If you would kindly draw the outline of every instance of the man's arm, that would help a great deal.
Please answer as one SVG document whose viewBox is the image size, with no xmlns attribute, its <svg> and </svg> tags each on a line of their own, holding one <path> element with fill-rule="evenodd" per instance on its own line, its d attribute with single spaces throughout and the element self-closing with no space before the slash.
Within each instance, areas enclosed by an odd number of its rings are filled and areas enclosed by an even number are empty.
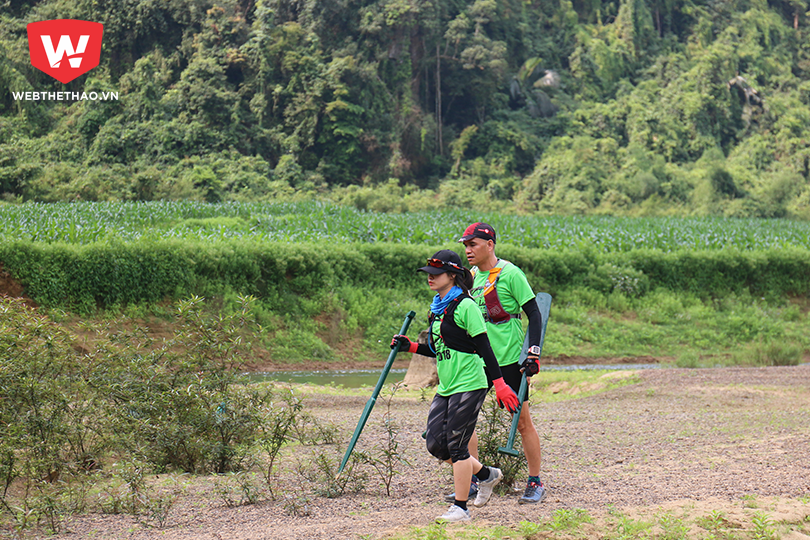
<svg viewBox="0 0 810 540">
<path fill-rule="evenodd" d="M 542 333 L 542 316 L 539 310 L 536 300 L 534 298 L 524 303 L 522 308 L 528 319 L 528 334 L 529 340 L 528 342 L 530 346 L 539 346 Z M 539 370 L 539 355 L 529 352 L 524 365 L 527 377 L 536 374 Z"/>
<path fill-rule="evenodd" d="M 533 298 L 522 305 L 522 308 L 528 319 L 528 325 L 529 345 L 539 345 L 542 333 L 542 316 L 539 310 L 536 300 Z"/>
</svg>

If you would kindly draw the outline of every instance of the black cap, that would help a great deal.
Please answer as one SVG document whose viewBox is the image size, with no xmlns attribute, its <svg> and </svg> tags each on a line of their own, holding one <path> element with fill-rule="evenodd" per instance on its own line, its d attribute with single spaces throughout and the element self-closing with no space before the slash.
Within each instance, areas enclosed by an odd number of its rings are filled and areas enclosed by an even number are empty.
<svg viewBox="0 0 810 540">
<path fill-rule="evenodd" d="M 418 269 L 420 271 L 435 275 L 450 271 L 463 275 L 464 271 L 459 255 L 455 252 L 451 250 L 440 250 L 433 255 L 428 261 L 427 265 Z"/>
<path fill-rule="evenodd" d="M 493 227 L 488 224 L 481 222 L 477 222 L 467 227 L 459 241 L 464 242 L 474 238 L 479 238 L 496 242 L 496 233 Z"/>
</svg>

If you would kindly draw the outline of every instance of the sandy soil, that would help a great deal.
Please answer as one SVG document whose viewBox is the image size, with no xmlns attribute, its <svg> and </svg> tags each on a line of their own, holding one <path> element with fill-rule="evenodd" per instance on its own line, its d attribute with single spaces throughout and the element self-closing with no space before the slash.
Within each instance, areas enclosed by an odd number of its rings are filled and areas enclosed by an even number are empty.
<svg viewBox="0 0 810 540">
<path fill-rule="evenodd" d="M 557 509 L 585 509 L 598 519 L 612 509 L 627 513 L 681 511 L 700 516 L 720 509 L 731 523 L 756 501 L 774 518 L 808 524 L 810 487 L 810 365 L 777 368 L 661 369 L 639 371 L 637 383 L 583 398 L 535 406 L 532 410 L 544 447 L 543 479 L 551 493 L 540 506 L 518 506 L 516 494 L 493 497 L 488 506 L 473 510 L 473 524 L 459 526 L 500 525 L 517 528 L 520 522 L 550 517 Z M 256 504 L 228 508 L 216 490 L 217 478 L 183 479 L 184 488 L 162 525 L 147 516 L 89 514 L 69 519 L 57 539 L 309 539 L 382 538 L 427 526 L 447 508 L 440 496 L 452 489 L 448 468 L 427 455 L 421 435 L 429 403 L 396 395 L 390 409 L 401 430 L 399 452 L 410 462 L 394 480 L 390 497 L 379 480 L 372 477 L 363 491 L 329 499 L 313 495 L 312 485 L 294 470 L 296 461 L 305 462 L 307 449 L 286 456 L 275 487 L 275 500 L 268 495 Z M 312 395 L 306 399 L 307 410 L 324 421 L 337 424 L 348 439 L 368 398 Z M 383 440 L 382 419 L 385 407 L 378 401 L 357 448 L 369 448 Z M 166 478 L 152 478 L 152 482 L 169 490 Z M 809 538 L 798 531 L 790 539 Z"/>
</svg>

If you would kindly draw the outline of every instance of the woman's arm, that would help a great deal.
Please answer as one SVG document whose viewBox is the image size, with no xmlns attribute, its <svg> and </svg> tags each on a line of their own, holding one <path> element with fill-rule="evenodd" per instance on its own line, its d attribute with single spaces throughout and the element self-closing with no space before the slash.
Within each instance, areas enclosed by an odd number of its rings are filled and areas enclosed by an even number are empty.
<svg viewBox="0 0 810 540">
<path fill-rule="evenodd" d="M 405 351 L 418 354 L 429 357 L 436 357 L 436 353 L 430 349 L 428 345 L 410 341 L 409 337 L 402 335 L 396 335 L 392 337 L 391 347 L 392 349 L 398 346 L 400 351 Z"/>
<path fill-rule="evenodd" d="M 496 358 L 492 349 L 486 333 L 485 332 L 472 337 L 478 353 L 484 359 L 486 372 L 495 389 L 497 402 L 502 407 L 506 407 L 509 412 L 516 412 L 519 406 L 519 401 L 515 393 L 505 382 Z"/>
<path fill-rule="evenodd" d="M 489 380 L 491 381 L 503 377 L 496 357 L 489 341 L 487 334 L 484 332 L 471 338 L 476 348 L 477 353 L 483 358 L 485 365 L 485 369 Z"/>
</svg>

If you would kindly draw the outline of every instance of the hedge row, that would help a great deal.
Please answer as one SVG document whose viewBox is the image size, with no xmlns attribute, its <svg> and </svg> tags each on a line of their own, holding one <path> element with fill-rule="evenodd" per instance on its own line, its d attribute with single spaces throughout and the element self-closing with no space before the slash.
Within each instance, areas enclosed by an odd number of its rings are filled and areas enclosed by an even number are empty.
<svg viewBox="0 0 810 540">
<path fill-rule="evenodd" d="M 355 284 L 359 286 L 388 286 L 398 281 L 417 283 L 414 270 L 432 251 L 428 248 L 415 246 L 310 244 L 224 242 L 212 243 L 167 240 L 153 241 L 99 243 L 82 246 L 76 245 L 15 242 L 0 245 L 0 265 L 24 286 L 26 295 L 46 306 L 84 309 L 179 298 L 191 294 L 216 295 L 228 290 L 283 302 L 286 297 L 313 296 L 343 284 Z"/>
<path fill-rule="evenodd" d="M 632 290 L 632 281 L 638 281 L 638 295 L 654 288 L 690 292 L 702 297 L 717 296 L 745 292 L 760 296 L 800 295 L 810 293 L 810 251 L 798 248 L 784 249 L 768 249 L 759 251 L 721 250 L 663 252 L 658 250 L 640 249 L 625 252 L 605 253 L 575 251 L 553 252 L 538 250 L 514 249 L 505 245 L 499 255 L 516 263 L 524 269 L 535 289 L 552 291 L 583 284 L 609 293 L 612 289 L 626 287 Z"/>
<path fill-rule="evenodd" d="M 379 290 L 403 286 L 424 287 L 424 280 L 414 271 L 426 258 L 441 247 L 393 244 L 307 244 L 223 242 L 209 243 L 165 240 L 155 241 L 100 243 L 85 246 L 16 242 L 0 244 L 0 265 L 24 286 L 27 295 L 42 305 L 79 310 L 179 298 L 192 293 L 209 296 L 232 290 L 282 304 L 297 297 L 313 297 L 346 285 Z M 572 286 L 587 286 L 608 294 L 617 289 L 632 295 L 640 295 L 657 287 L 709 296 L 747 291 L 758 296 L 810 293 L 810 252 L 806 250 L 724 251 L 690 251 L 665 253 L 653 250 L 612 253 L 537 250 L 499 245 L 498 254 L 523 268 L 534 288 L 554 293 Z M 464 259 L 461 245 L 456 248 Z"/>
</svg>

